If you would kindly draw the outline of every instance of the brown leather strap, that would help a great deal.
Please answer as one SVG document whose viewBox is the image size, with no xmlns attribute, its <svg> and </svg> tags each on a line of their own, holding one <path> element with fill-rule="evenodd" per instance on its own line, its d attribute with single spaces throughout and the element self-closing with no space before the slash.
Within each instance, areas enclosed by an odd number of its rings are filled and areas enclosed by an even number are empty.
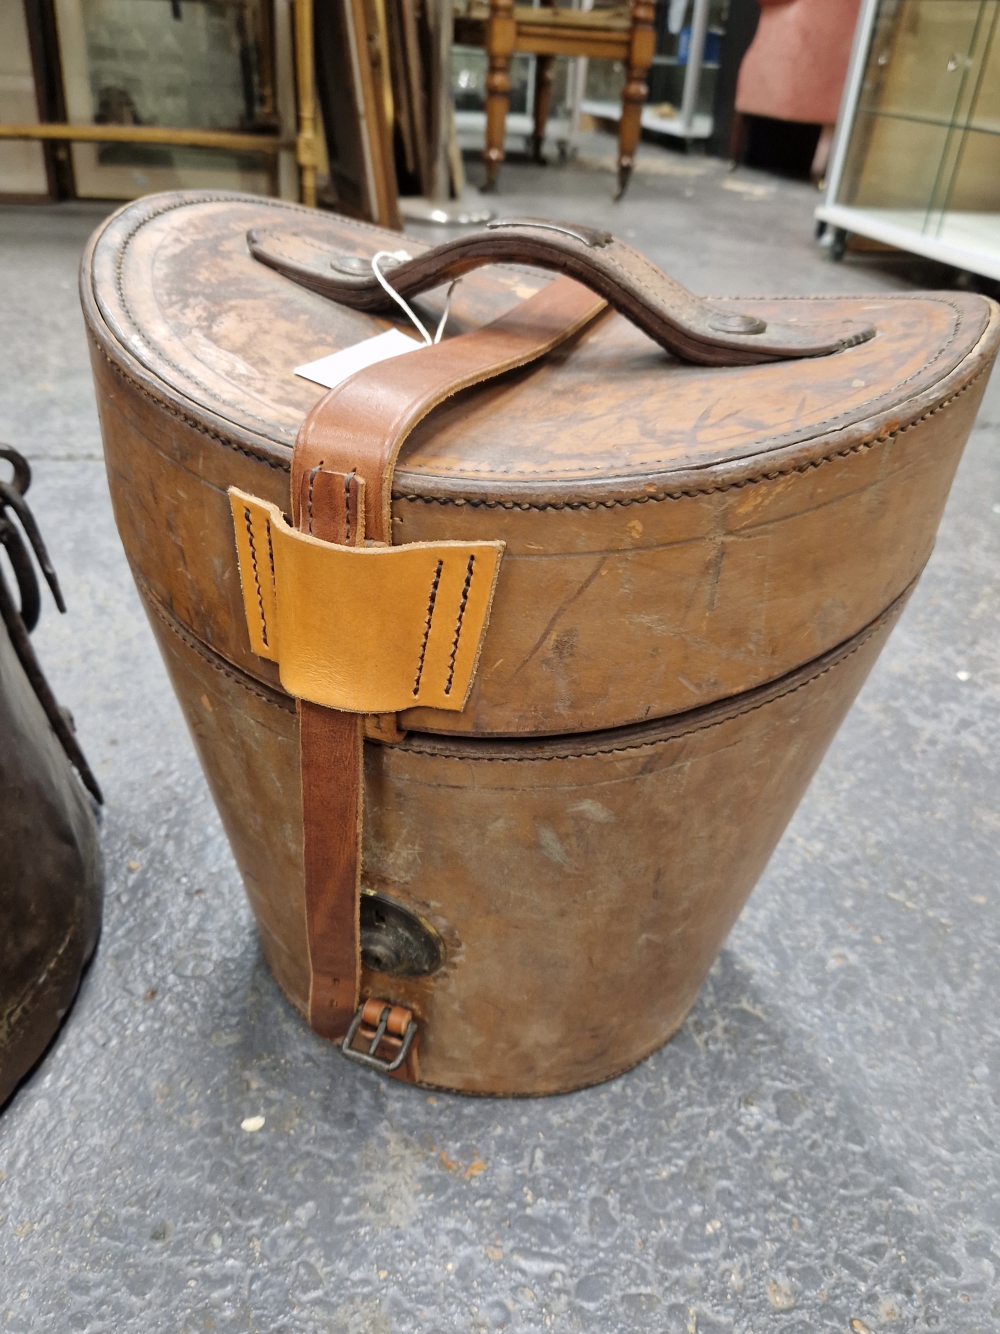
<svg viewBox="0 0 1000 1334">
<path fill-rule="evenodd" d="M 391 485 L 395 461 L 405 437 L 434 406 L 464 388 L 534 360 L 580 329 L 603 309 L 605 302 L 572 280 L 560 279 L 490 326 L 364 370 L 326 395 L 302 424 L 293 453 L 291 507 L 296 527 L 318 538 L 342 545 L 362 545 L 366 538 L 391 544 Z M 359 924 L 364 717 L 299 701 L 305 883 L 311 976 L 309 1020 L 315 1031 L 329 1038 L 342 1038 L 358 1006 L 360 969 Z"/>
<path fill-rule="evenodd" d="M 667 350 L 684 359 L 706 365 L 738 365 L 830 354 L 872 338 L 876 330 L 863 320 L 833 321 L 820 310 L 791 324 L 767 323 L 742 302 L 708 301 L 688 291 L 645 256 L 604 231 L 535 219 L 507 219 L 425 250 L 406 237 L 412 258 L 388 268 L 389 260 L 381 263 L 396 291 L 410 298 L 481 266 L 499 262 L 530 264 L 562 273 L 585 284 Z M 247 236 L 253 257 L 315 291 L 359 310 L 390 311 L 393 303 L 371 270 L 372 241 L 364 254 L 342 256 L 317 251 L 314 239 L 298 235 L 292 226 L 253 229 Z M 368 238 L 359 235 L 359 252 Z"/>
<path fill-rule="evenodd" d="M 301 770 L 307 922 L 310 962 L 309 1023 L 317 1033 L 332 1039 L 344 1036 L 357 1007 L 360 966 L 359 913 L 361 849 L 361 809 L 359 795 L 362 790 L 364 717 L 327 709 L 304 700 L 298 702 L 301 745 Z"/>
<path fill-rule="evenodd" d="M 483 328 L 366 368 L 329 392 L 308 415 L 298 433 L 292 461 L 292 514 L 296 526 L 303 527 L 297 505 L 303 476 L 315 467 L 356 474 L 365 481 L 366 537 L 392 545 L 390 505 L 393 472 L 400 448 L 411 431 L 434 407 L 461 390 L 537 359 L 590 322 L 604 308 L 605 302 L 577 282 L 560 278 L 502 317 Z"/>
<path fill-rule="evenodd" d="M 357 1008 L 360 967 L 359 913 L 361 816 L 360 795 L 363 790 L 363 717 L 298 700 L 303 818 L 303 847 L 310 971 L 309 1022 L 316 1032 L 331 1039 L 344 1035 Z M 358 478 L 315 469 L 301 477 L 301 528 L 320 539 L 342 545 L 362 545 L 364 536 L 364 483 Z"/>
</svg>

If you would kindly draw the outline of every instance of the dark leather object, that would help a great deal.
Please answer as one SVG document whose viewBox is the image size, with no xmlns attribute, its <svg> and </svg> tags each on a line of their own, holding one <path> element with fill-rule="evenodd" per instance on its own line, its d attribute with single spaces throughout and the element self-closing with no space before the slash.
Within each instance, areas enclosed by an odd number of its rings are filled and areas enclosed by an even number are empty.
<svg viewBox="0 0 1000 1334">
<path fill-rule="evenodd" d="M 0 446 L 0 455 L 14 465 L 13 483 L 0 483 L 0 540 L 10 559 L 20 592 L 17 603 L 0 568 L 0 918 L 0 1106 L 42 1054 L 73 1001 L 83 969 L 94 951 L 100 928 L 103 878 L 95 812 L 101 794 L 75 739 L 68 714 L 59 708 L 42 674 L 28 636 L 39 611 L 38 588 L 26 546 L 8 514 L 17 513 L 61 610 L 63 606 L 57 580 L 23 495 L 31 481 L 27 463 L 16 452 Z"/>
<path fill-rule="evenodd" d="M 792 323 L 762 318 L 758 312 L 730 308 L 722 301 L 710 302 L 691 293 L 636 250 L 609 234 L 592 229 L 534 219 L 509 219 L 416 253 L 412 259 L 387 266 L 393 288 L 408 299 L 483 266 L 506 262 L 534 265 L 570 276 L 594 291 L 662 347 L 687 361 L 705 365 L 733 366 L 831 354 L 874 338 L 875 328 L 865 319 L 832 320 L 822 314 Z M 319 252 L 294 226 L 250 229 L 247 240 L 253 257 L 316 292 L 358 310 L 392 313 L 394 304 L 363 257 Z M 417 248 L 406 238 L 410 251 Z"/>
</svg>

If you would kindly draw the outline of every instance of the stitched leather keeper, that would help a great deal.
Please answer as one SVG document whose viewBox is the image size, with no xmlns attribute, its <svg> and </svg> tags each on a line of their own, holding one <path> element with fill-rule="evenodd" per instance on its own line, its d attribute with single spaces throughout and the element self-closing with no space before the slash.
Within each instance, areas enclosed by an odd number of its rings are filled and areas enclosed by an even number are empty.
<svg viewBox="0 0 1000 1334">
<path fill-rule="evenodd" d="M 437 542 L 395 546 L 349 547 L 326 542 L 288 526 L 278 507 L 230 487 L 230 491 L 247 625 L 253 652 L 278 663 L 281 684 L 290 695 L 327 707 L 351 713 L 389 713 L 418 705 L 457 712 L 463 708 L 474 677 L 504 547 L 504 542 Z"/>
</svg>

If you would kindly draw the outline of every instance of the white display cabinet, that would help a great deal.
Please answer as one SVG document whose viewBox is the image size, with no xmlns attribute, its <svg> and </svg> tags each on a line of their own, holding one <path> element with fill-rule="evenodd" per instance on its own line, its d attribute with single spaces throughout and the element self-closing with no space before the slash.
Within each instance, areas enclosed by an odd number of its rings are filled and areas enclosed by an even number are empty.
<svg viewBox="0 0 1000 1334">
<path fill-rule="evenodd" d="M 1000 0 L 863 0 L 832 153 L 824 201 L 815 214 L 821 225 L 834 228 L 832 252 L 838 259 L 851 232 L 991 278 L 1000 279 Z"/>
</svg>

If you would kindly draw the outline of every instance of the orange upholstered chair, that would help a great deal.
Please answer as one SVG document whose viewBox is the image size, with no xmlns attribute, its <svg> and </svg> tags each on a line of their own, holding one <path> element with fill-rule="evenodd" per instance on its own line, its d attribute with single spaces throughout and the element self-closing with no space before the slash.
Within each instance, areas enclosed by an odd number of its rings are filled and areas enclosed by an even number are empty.
<svg viewBox="0 0 1000 1334">
<path fill-rule="evenodd" d="M 860 0 L 760 0 L 761 15 L 756 34 L 741 63 L 736 94 L 737 116 L 755 115 L 784 120 L 818 124 L 824 127 L 813 168 L 814 176 L 823 174 L 845 79 Z"/>
</svg>

